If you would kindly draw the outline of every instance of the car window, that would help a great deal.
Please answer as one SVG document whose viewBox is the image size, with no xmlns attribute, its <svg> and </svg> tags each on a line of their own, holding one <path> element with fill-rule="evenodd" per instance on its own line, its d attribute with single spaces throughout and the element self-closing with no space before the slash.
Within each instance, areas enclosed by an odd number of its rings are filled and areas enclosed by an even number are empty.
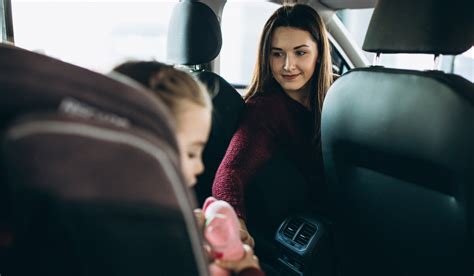
<svg viewBox="0 0 474 276">
<path fill-rule="evenodd" d="M 220 74 L 243 93 L 247 85 L 250 83 L 257 57 L 258 46 L 262 30 L 265 23 L 274 11 L 281 6 L 277 4 L 268 2 L 246 1 L 230 1 L 224 6 L 222 24 L 223 40 L 223 44 L 220 56 Z M 335 47 L 331 47 L 331 54 L 333 61 L 333 71 L 337 74 L 341 74 L 349 70 L 349 66 L 342 56 Z"/>
<path fill-rule="evenodd" d="M 270 16 L 280 5 L 274 3 L 259 1 L 235 1 L 229 0 L 224 7 L 221 25 L 222 25 L 223 43 L 222 49 L 220 55 L 220 74 L 230 83 L 244 86 L 250 83 L 257 56 L 257 51 L 261 32 L 265 23 Z"/>
<path fill-rule="evenodd" d="M 20 47 L 43 53 L 68 62 L 101 72 L 109 71 L 112 67 L 126 60 L 133 59 L 154 59 L 162 61 L 166 60 L 166 41 L 168 25 L 172 9 L 177 1 L 125 0 L 118 1 L 106 0 L 82 1 L 52 1 L 12 0 L 12 6 L 13 24 L 15 28 L 15 44 Z"/>
<path fill-rule="evenodd" d="M 421 70 L 431 70 L 434 66 L 434 56 L 430 54 L 382 54 L 379 61 L 380 65 L 388 67 Z M 355 41 L 362 47 L 363 43 L 373 11 L 373 9 L 360 9 L 358 10 L 341 10 L 336 13 L 343 23 Z M 460 55 L 454 56 L 441 56 L 439 69 L 448 73 L 452 73 L 460 75 L 469 80 L 474 82 L 474 53 L 472 49 Z M 373 60 L 375 53 L 364 52 L 369 60 Z"/>
</svg>

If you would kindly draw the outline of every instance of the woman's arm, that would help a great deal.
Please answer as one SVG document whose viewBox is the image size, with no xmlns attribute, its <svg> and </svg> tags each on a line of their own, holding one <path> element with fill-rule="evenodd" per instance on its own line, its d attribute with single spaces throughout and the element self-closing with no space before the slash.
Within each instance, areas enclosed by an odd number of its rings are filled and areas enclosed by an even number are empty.
<svg viewBox="0 0 474 276">
<path fill-rule="evenodd" d="M 257 172 L 271 157 L 276 148 L 281 130 L 280 122 L 281 113 L 278 102 L 262 97 L 263 98 L 248 102 L 239 126 L 230 143 L 222 162 L 217 171 L 212 190 L 213 196 L 220 200 L 224 200 L 231 204 L 239 217 L 245 219 L 244 195 L 246 186 L 252 181 Z"/>
</svg>

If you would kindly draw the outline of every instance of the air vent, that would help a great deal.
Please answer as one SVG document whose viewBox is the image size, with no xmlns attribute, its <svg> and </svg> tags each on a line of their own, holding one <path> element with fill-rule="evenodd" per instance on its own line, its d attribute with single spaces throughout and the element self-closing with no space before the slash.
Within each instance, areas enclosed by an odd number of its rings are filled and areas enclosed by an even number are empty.
<svg viewBox="0 0 474 276">
<path fill-rule="evenodd" d="M 305 223 L 302 228 L 298 233 L 295 239 L 295 242 L 300 245 L 305 246 L 309 243 L 310 240 L 316 232 L 317 228 L 311 224 Z"/>
<path fill-rule="evenodd" d="M 288 238 L 292 240 L 299 229 L 303 223 L 303 221 L 299 219 L 291 219 L 283 231 L 283 235 Z"/>
</svg>

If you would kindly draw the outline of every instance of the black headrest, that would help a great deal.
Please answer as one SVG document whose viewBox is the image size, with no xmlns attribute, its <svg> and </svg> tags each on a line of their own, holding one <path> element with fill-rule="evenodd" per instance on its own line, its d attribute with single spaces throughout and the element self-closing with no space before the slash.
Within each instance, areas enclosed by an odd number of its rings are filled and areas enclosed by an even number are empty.
<svg viewBox="0 0 474 276">
<path fill-rule="evenodd" d="M 179 3 L 175 6 L 171 17 L 168 31 L 167 54 L 167 58 L 169 63 L 185 65 L 193 65 L 209 63 L 218 56 L 222 45 L 222 36 L 219 22 L 214 12 L 205 4 L 198 2 L 190 2 L 187 1 Z"/>
<path fill-rule="evenodd" d="M 365 51 L 384 53 L 408 53 L 459 54 L 467 50 L 474 44 L 474 16 L 472 12 L 474 4 L 473 0 L 457 0 L 445 1 L 423 0 L 379 0 L 372 16 L 363 47 Z"/>
</svg>

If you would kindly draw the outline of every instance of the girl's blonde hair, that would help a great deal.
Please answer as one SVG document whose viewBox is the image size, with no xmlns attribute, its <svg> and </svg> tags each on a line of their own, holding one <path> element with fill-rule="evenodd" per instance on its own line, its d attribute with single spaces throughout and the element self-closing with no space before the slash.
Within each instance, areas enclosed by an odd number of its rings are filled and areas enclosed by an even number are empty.
<svg viewBox="0 0 474 276">
<path fill-rule="evenodd" d="M 159 97 L 169 108 L 175 118 L 183 111 L 185 100 L 186 100 L 205 108 L 211 109 L 211 100 L 209 94 L 203 85 L 189 74 L 183 71 L 163 63 L 155 61 L 130 61 L 117 66 L 112 70 L 129 77 L 140 83 L 153 91 L 155 95 Z"/>
</svg>

